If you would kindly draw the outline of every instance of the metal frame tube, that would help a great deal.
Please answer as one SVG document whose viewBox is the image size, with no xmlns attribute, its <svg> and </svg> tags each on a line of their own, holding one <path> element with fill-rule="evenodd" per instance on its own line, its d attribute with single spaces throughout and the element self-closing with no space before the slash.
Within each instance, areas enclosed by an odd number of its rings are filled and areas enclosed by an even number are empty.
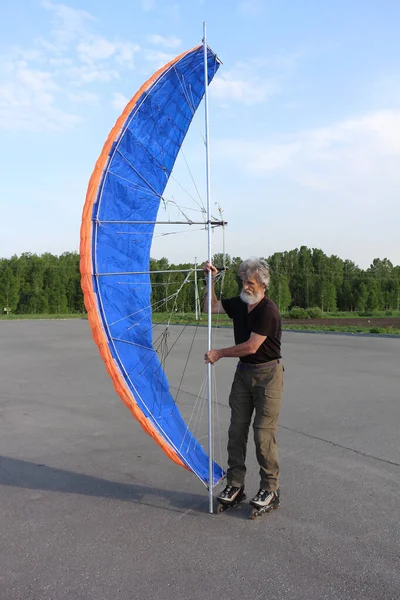
<svg viewBox="0 0 400 600">
<path fill-rule="evenodd" d="M 214 220 L 210 220 L 206 222 L 202 221 L 142 221 L 138 220 L 134 221 L 102 220 L 94 219 L 93 221 L 97 224 L 101 225 L 104 224 L 143 224 L 166 225 L 189 225 L 187 226 L 196 225 L 203 225 L 205 226 L 209 224 L 212 226 L 223 226 L 228 224 L 224 221 Z"/>
<path fill-rule="evenodd" d="M 129 275 L 143 275 L 150 274 L 173 273 L 185 273 L 194 272 L 194 269 L 169 269 L 167 270 L 151 270 L 147 271 L 125 272 L 119 272 L 97 273 L 93 273 L 93 275 L 100 276 L 106 276 Z M 196 270 L 199 274 L 199 272 L 203 272 L 203 268 L 197 268 Z M 217 270 L 221 271 L 225 270 L 224 268 L 220 268 Z"/>
<path fill-rule="evenodd" d="M 209 135 L 208 96 L 208 58 L 206 32 L 206 24 L 204 21 L 203 26 L 204 67 L 205 99 L 205 136 L 206 158 L 206 180 L 207 198 L 208 260 L 211 264 L 212 255 L 211 238 L 211 225 L 210 221 L 211 209 L 210 170 Z M 209 362 L 207 366 L 208 388 L 208 444 L 209 466 L 209 513 L 213 514 L 213 451 L 212 428 L 212 366 Z M 211 336 L 211 306 L 212 274 L 209 270 L 208 277 L 208 350 L 210 350 L 212 341 Z"/>
</svg>

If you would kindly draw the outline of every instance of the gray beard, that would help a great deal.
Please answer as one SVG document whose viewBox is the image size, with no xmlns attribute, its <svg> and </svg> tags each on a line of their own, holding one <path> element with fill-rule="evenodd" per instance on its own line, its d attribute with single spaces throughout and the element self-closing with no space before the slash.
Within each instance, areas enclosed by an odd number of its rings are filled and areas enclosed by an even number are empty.
<svg viewBox="0 0 400 600">
<path fill-rule="evenodd" d="M 243 302 L 250 305 L 255 304 L 261 301 L 264 295 L 264 294 L 260 292 L 259 294 L 252 294 L 248 293 L 243 290 L 242 290 L 240 294 L 240 297 Z"/>
</svg>

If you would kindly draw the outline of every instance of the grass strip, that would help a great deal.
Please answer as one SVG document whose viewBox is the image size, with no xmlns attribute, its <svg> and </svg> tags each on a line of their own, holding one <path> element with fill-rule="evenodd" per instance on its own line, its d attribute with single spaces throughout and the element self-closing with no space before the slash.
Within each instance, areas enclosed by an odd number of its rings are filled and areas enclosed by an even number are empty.
<svg viewBox="0 0 400 600">
<path fill-rule="evenodd" d="M 293 324 L 287 325 L 283 324 L 283 330 L 298 331 L 310 331 L 354 333 L 365 333 L 381 335 L 400 335 L 400 329 L 381 327 L 375 325 L 372 327 L 367 324 L 367 318 L 365 325 L 315 325 L 311 319 L 309 323 L 299 325 Z M 37 320 L 42 319 L 55 320 L 88 318 L 85 314 L 22 314 L 0 315 L 0 320 L 24 320 L 33 319 Z M 153 323 L 167 323 L 170 318 L 171 324 L 185 325 L 198 323 L 193 313 L 176 313 L 171 316 L 167 313 L 153 313 Z M 225 315 L 213 315 L 212 320 L 213 326 L 228 327 L 232 327 L 232 321 Z M 207 326 L 207 315 L 203 314 L 200 320 L 200 326 Z M 375 321 L 379 321 L 379 317 L 375 317 Z"/>
</svg>

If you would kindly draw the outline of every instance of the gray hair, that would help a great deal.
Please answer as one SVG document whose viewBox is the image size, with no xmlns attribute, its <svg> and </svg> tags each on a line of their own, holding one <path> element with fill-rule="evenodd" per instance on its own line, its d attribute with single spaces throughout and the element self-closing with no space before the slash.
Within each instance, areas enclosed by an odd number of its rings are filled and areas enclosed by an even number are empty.
<svg viewBox="0 0 400 600">
<path fill-rule="evenodd" d="M 256 279 L 260 284 L 264 284 L 267 289 L 270 283 L 270 269 L 268 264 L 265 260 L 261 259 L 253 258 L 249 258 L 240 265 L 238 273 L 240 278 L 243 280 L 245 280 L 254 275 Z"/>
</svg>

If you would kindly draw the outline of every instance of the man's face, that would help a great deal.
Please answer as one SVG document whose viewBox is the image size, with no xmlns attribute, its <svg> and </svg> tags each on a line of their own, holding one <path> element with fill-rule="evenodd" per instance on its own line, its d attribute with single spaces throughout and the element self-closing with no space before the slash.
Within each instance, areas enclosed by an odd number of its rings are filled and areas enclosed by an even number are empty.
<svg viewBox="0 0 400 600">
<path fill-rule="evenodd" d="M 248 304 L 254 304 L 260 301 L 264 297 L 265 293 L 265 286 L 259 283 L 255 276 L 248 276 L 246 279 L 242 280 L 242 290 L 240 296 L 242 300 Z"/>
</svg>

